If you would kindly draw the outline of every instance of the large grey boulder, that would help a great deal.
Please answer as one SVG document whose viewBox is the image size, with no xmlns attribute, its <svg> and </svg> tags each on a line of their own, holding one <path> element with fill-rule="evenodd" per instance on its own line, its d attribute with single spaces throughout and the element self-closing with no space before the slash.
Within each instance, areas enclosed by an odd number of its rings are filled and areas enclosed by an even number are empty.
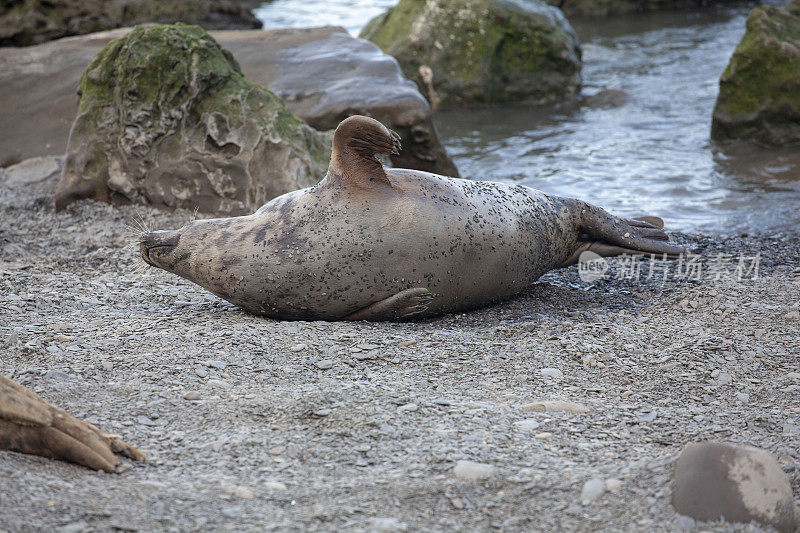
<svg viewBox="0 0 800 533">
<path fill-rule="evenodd" d="M 393 165 L 457 176 L 457 171 L 438 139 L 431 119 L 431 108 L 414 84 L 404 78 L 396 61 L 369 42 L 350 37 L 342 28 L 322 28 L 261 31 L 229 31 L 211 32 L 212 36 L 237 59 L 246 78 L 282 95 L 291 111 L 317 129 L 330 130 L 342 119 L 355 113 L 372 116 L 401 134 L 403 145 L 401 155 L 392 158 Z M 6 166 L 32 157 L 65 153 L 69 130 L 77 111 L 76 93 L 81 75 L 95 55 L 111 40 L 120 38 L 132 30 L 127 28 L 63 39 L 28 48 L 0 48 L 0 118 L 0 124 L 14 124 L 13 134 L 0 135 L 0 166 Z"/>
<path fill-rule="evenodd" d="M 291 111 L 318 130 L 333 129 L 344 119 L 357 113 L 377 119 L 400 135 L 403 147 L 399 155 L 390 157 L 393 165 L 458 177 L 458 171 L 438 139 L 432 120 L 430 106 L 412 81 L 404 77 L 396 59 L 383 53 L 373 43 L 351 37 L 341 26 L 320 28 L 282 29 L 263 32 L 253 31 L 243 32 L 223 31 L 213 34 L 239 60 L 248 79 L 263 85 L 282 97 Z"/>
<path fill-rule="evenodd" d="M 733 54 L 727 67 L 720 79 L 720 89 L 713 114 L 711 135 L 716 140 L 737 139 L 754 141 L 763 144 L 776 146 L 800 143 L 800 0 L 793 0 L 784 9 L 773 6 L 760 6 L 753 9 L 748 17 L 746 32 Z"/>
<path fill-rule="evenodd" d="M 462 105 L 504 103 L 540 104 L 572 97 L 580 90 L 581 52 L 577 36 L 560 10 L 539 0 L 401 0 L 396 6 L 368 23 L 360 35 L 377 44 L 382 50 L 398 59 L 406 75 L 415 81 L 432 100 L 439 99 L 443 105 Z"/>
<path fill-rule="evenodd" d="M 125 199 L 136 202 L 187 208 L 228 215 L 247 214 L 280 194 L 316 183 L 325 172 L 329 158 L 329 140 L 291 113 L 280 98 L 268 90 L 245 79 L 236 61 L 199 26 L 181 24 L 140 27 L 119 40 L 112 41 L 92 60 L 81 80 L 78 114 L 71 131 L 64 169 L 56 194 L 56 209 L 82 197 L 103 200 Z"/>
<path fill-rule="evenodd" d="M 0 46 L 29 46 L 68 36 L 79 35 L 148 22 L 170 23 L 181 22 L 200 25 L 208 29 L 238 29 L 261 28 L 261 23 L 252 13 L 250 7 L 240 5 L 233 0 L 75 0 L 4 0 L 0 6 Z"/>
<path fill-rule="evenodd" d="M 774 458 L 766 451 L 750 446 L 730 443 L 704 442 L 687 444 L 682 451 L 677 462 L 674 477 L 673 507 L 679 513 L 700 521 L 715 521 L 721 518 L 728 522 L 749 522 L 754 521 L 771 526 L 783 533 L 793 533 L 800 530 L 800 509 L 796 506 L 789 481 Z"/>
</svg>

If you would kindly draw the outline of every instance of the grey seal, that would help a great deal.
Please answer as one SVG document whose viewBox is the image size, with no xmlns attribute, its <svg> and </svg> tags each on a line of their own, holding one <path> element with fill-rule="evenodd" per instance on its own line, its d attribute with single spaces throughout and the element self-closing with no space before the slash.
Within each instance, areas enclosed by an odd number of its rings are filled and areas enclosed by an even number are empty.
<svg viewBox="0 0 800 533">
<path fill-rule="evenodd" d="M 254 314 L 277 319 L 302 320 L 403 320 L 469 310 L 500 302 L 516 295 L 547 271 L 576 263 L 582 251 L 590 250 L 602 256 L 630 253 L 681 254 L 682 248 L 668 242 L 661 220 L 653 216 L 626 220 L 580 200 L 552 196 L 525 186 L 445 177 L 425 172 L 383 167 L 377 156 L 399 152 L 399 136 L 375 120 L 361 115 L 341 121 L 334 134 L 331 158 L 327 174 L 317 185 L 277 197 L 249 216 L 195 221 L 175 231 L 156 231 L 141 235 L 139 252 L 147 263 L 189 279 L 222 298 Z"/>
</svg>

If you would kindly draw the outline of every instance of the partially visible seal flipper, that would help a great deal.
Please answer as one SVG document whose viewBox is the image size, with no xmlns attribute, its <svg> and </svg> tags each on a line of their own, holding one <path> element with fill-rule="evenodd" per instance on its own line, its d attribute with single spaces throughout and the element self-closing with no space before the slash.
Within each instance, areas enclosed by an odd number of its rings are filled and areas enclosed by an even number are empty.
<svg viewBox="0 0 800 533">
<path fill-rule="evenodd" d="M 403 291 L 395 295 L 375 303 L 363 309 L 344 317 L 344 320 L 355 321 L 388 321 L 409 320 L 425 312 L 434 296 L 425 288 L 411 288 Z"/>
<path fill-rule="evenodd" d="M 136 459 L 146 459 L 145 455 L 137 449 L 120 441 L 109 438 L 92 425 L 69 415 L 61 409 L 46 402 L 40 397 L 24 387 L 0 375 L 0 450 L 8 450 L 74 462 L 94 469 L 113 472 L 118 462 L 114 452 L 124 450 L 127 456 Z"/>
<path fill-rule="evenodd" d="M 675 258 L 686 251 L 684 247 L 669 243 L 669 236 L 663 231 L 664 221 L 658 217 L 646 216 L 627 219 L 614 216 L 598 207 L 580 201 L 581 215 L 582 219 L 581 230 L 588 238 L 580 239 L 576 251 L 560 266 L 565 267 L 577 263 L 582 252 L 591 251 L 605 257 L 627 254 L 655 254 Z"/>
</svg>

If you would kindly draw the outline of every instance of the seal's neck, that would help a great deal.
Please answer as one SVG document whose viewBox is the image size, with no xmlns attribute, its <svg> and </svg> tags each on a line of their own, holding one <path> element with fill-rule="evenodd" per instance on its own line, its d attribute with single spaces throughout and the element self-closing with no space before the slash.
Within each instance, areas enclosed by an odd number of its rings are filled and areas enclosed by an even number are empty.
<svg viewBox="0 0 800 533">
<path fill-rule="evenodd" d="M 370 188 L 383 184 L 389 184 L 389 179 L 383 166 L 377 159 L 374 154 L 364 154 L 345 143 L 334 143 L 328 173 L 332 180 L 339 181 L 344 184 L 366 188 Z"/>
</svg>

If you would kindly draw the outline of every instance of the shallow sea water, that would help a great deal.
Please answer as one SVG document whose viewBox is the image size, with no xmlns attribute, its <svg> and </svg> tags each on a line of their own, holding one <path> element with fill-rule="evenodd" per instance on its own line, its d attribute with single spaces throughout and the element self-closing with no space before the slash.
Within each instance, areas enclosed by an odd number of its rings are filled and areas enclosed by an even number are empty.
<svg viewBox="0 0 800 533">
<path fill-rule="evenodd" d="M 746 144 L 718 145 L 708 137 L 720 76 L 744 31 L 748 7 L 727 8 L 572 21 L 583 46 L 583 95 L 590 96 L 605 88 L 620 89 L 629 95 L 624 106 L 600 110 L 573 104 L 532 108 L 510 107 L 439 111 L 436 116 L 437 131 L 464 178 L 521 183 L 551 193 L 582 198 L 621 215 L 651 214 L 664 217 L 671 229 L 729 234 L 743 232 L 776 233 L 800 224 L 800 148 L 766 149 Z M 277 0 L 254 11 L 267 28 L 332 24 L 341 25 L 356 36 L 366 22 L 394 3 L 390 0 L 352 0 L 330 1 Z"/>
</svg>

